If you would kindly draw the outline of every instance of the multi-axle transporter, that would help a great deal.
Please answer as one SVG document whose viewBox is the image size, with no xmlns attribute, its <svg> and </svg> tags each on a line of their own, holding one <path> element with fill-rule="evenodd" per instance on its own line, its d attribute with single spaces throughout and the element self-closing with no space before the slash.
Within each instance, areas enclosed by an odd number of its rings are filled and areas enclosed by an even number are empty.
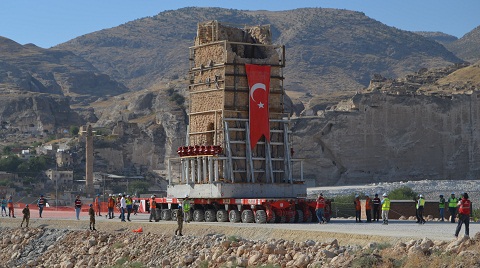
<svg viewBox="0 0 480 268">
<path fill-rule="evenodd" d="M 258 26 L 241 28 L 228 26 L 215 21 L 198 24 L 197 35 L 194 46 L 190 48 L 189 121 L 185 146 L 178 148 L 179 157 L 168 159 L 168 179 L 167 198 L 156 198 L 158 219 L 169 220 L 176 218 L 175 211 L 186 196 L 190 197 L 191 211 L 186 215 L 187 219 L 195 221 L 246 222 L 268 223 L 275 222 L 309 222 L 315 219 L 315 200 L 306 200 L 306 185 L 303 179 L 302 160 L 293 159 L 292 139 L 290 135 L 288 115 L 284 113 L 283 69 L 285 65 L 285 46 L 271 45 L 271 32 L 269 26 Z M 330 206 L 327 202 L 327 219 Z"/>
</svg>

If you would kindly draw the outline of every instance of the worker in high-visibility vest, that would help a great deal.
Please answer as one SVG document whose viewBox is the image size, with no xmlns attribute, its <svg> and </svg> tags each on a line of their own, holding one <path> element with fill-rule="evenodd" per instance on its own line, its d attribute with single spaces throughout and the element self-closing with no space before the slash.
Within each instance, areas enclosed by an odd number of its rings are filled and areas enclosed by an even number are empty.
<svg viewBox="0 0 480 268">
<path fill-rule="evenodd" d="M 384 225 L 388 225 L 388 216 L 390 208 L 390 199 L 389 199 L 387 194 L 385 193 L 381 196 L 383 196 L 383 200 L 381 201 L 382 209 L 382 215 L 383 223 Z"/>
<path fill-rule="evenodd" d="M 184 213 L 184 218 L 185 222 L 189 223 L 190 222 L 190 218 L 189 214 L 190 210 L 190 206 L 191 206 L 189 197 L 190 196 L 186 195 L 184 200 L 183 201 L 182 205 Z"/>
<path fill-rule="evenodd" d="M 448 202 L 449 211 L 451 216 L 451 223 L 455 223 L 456 212 L 458 200 L 455 196 L 455 193 L 452 193 L 450 198 L 449 198 L 447 202 Z"/>
<path fill-rule="evenodd" d="M 424 207 L 425 203 L 425 199 L 424 199 L 423 195 L 420 194 L 417 202 L 418 216 L 418 223 L 421 224 L 425 224 L 426 221 L 425 220 L 423 217 Z"/>
<path fill-rule="evenodd" d="M 444 222 L 444 217 L 445 203 L 446 203 L 445 199 L 443 195 L 440 195 L 439 198 L 440 198 L 439 203 L 439 207 L 440 221 Z"/>
<path fill-rule="evenodd" d="M 462 199 L 458 202 L 459 210 L 459 221 L 456 229 L 455 236 L 456 237 L 458 237 L 458 235 L 461 229 L 463 223 L 464 225 L 465 223 L 465 236 L 469 237 L 469 225 L 471 209 L 471 202 L 467 193 L 464 193 Z"/>
</svg>

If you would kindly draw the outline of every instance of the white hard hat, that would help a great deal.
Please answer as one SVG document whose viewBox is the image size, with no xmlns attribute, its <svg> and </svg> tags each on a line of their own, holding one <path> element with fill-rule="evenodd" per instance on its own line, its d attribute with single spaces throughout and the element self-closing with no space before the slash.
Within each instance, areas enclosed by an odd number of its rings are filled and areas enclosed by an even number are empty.
<svg viewBox="0 0 480 268">
<path fill-rule="evenodd" d="M 421 194 L 418 196 L 421 198 L 423 198 L 423 195 Z"/>
<path fill-rule="evenodd" d="M 357 195 L 356 193 L 355 198 L 359 197 L 358 193 Z"/>
<path fill-rule="evenodd" d="M 127 195 L 127 197 L 130 197 L 130 195 Z"/>
<path fill-rule="evenodd" d="M 156 196 L 152 195 L 151 198 L 154 198 Z"/>
<path fill-rule="evenodd" d="M 185 194 L 185 198 L 188 198 L 189 197 L 188 193 L 186 196 Z"/>
<path fill-rule="evenodd" d="M 387 194 L 385 193 L 381 196 L 386 197 L 387 197 Z"/>
</svg>

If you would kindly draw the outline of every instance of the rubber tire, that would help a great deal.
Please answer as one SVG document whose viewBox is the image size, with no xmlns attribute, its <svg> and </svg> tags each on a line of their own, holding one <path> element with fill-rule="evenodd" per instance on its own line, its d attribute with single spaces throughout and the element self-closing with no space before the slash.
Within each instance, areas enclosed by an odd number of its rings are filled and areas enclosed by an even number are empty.
<svg viewBox="0 0 480 268">
<path fill-rule="evenodd" d="M 228 222 L 229 220 L 229 216 L 226 210 L 222 209 L 218 210 L 216 214 L 216 218 L 218 222 Z"/>
<path fill-rule="evenodd" d="M 172 215 L 172 211 L 168 209 L 164 209 L 163 211 L 162 209 L 162 219 L 165 220 L 171 220 Z"/>
<path fill-rule="evenodd" d="M 255 214 L 255 222 L 259 224 L 263 224 L 267 222 L 267 218 L 266 211 L 264 210 L 257 210 Z"/>
<path fill-rule="evenodd" d="M 308 216 L 304 215 L 304 222 L 308 222 L 306 223 L 311 222 L 312 222 L 313 216 L 310 212 L 310 216 L 309 214 Z"/>
<path fill-rule="evenodd" d="M 303 221 L 303 219 L 304 215 L 302 210 L 296 210 L 295 221 L 295 223 L 302 223 Z"/>
<path fill-rule="evenodd" d="M 202 209 L 197 209 L 193 211 L 193 220 L 196 222 L 201 222 L 205 221 L 205 211 Z"/>
<path fill-rule="evenodd" d="M 231 210 L 229 213 L 229 221 L 235 223 L 241 222 L 241 215 L 240 211 L 236 210 Z"/>
<path fill-rule="evenodd" d="M 216 214 L 214 210 L 212 209 L 207 209 L 205 212 L 205 221 L 208 222 L 215 222 L 216 220 Z"/>
<path fill-rule="evenodd" d="M 276 219 L 276 215 L 274 211 L 272 209 L 272 218 L 267 222 L 270 223 L 275 223 Z"/>
<path fill-rule="evenodd" d="M 289 218 L 288 224 L 289 223 L 295 223 L 295 221 L 296 211 L 293 216 L 294 217 Z"/>
<path fill-rule="evenodd" d="M 161 209 L 157 208 L 155 210 L 155 219 L 154 217 L 155 222 L 157 222 L 161 220 L 162 218 L 162 216 Z"/>
<path fill-rule="evenodd" d="M 310 211 L 312 215 L 311 223 L 312 222 L 318 222 L 318 220 L 316 216 L 316 211 L 314 209 L 310 209 Z"/>
<path fill-rule="evenodd" d="M 252 210 L 243 210 L 241 216 L 242 214 L 242 222 L 245 223 L 253 223 L 254 221 L 254 215 Z"/>
</svg>

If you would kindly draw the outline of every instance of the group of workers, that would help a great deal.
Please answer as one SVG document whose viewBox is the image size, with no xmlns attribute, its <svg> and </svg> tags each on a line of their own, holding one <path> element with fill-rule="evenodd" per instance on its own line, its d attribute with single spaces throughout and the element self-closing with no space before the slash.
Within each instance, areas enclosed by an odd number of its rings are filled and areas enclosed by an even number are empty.
<svg viewBox="0 0 480 268">
<path fill-rule="evenodd" d="M 375 194 L 373 199 L 370 198 L 369 194 L 366 194 L 365 205 L 366 223 L 374 222 L 378 222 L 381 216 L 384 225 L 388 225 L 388 216 L 390 208 L 390 200 L 386 192 L 382 195 L 383 199 L 380 199 L 378 194 Z M 359 195 L 356 195 L 354 201 L 353 201 L 355 209 L 355 214 L 356 222 L 362 223 L 361 216 L 361 203 Z M 373 213 L 373 219 L 371 218 Z"/>
<path fill-rule="evenodd" d="M 444 222 L 444 216 L 445 207 L 447 204 L 451 217 L 451 223 L 455 223 L 458 208 L 458 224 L 455 233 L 455 237 L 457 237 L 463 225 L 465 225 L 465 235 L 469 237 L 469 226 L 471 210 L 471 202 L 469 199 L 468 193 L 463 193 L 460 199 L 455 198 L 455 193 L 452 193 L 448 200 L 445 200 L 444 196 L 440 195 L 439 205 L 440 221 Z M 390 208 L 390 200 L 385 192 L 381 201 L 377 193 L 372 200 L 367 193 L 366 195 L 365 204 L 365 210 L 367 222 L 379 221 L 380 210 L 382 214 L 383 225 L 388 225 L 388 216 Z M 426 222 L 423 216 L 425 204 L 424 195 L 420 194 L 414 199 L 416 206 L 416 223 L 425 224 Z M 325 200 L 321 192 L 316 199 L 316 214 L 319 224 L 326 223 L 324 215 Z M 361 217 L 361 203 L 359 195 L 356 195 L 354 200 L 355 212 L 355 219 L 357 223 L 362 222 Z M 373 221 L 372 218 L 372 209 L 373 211 Z"/>
</svg>

